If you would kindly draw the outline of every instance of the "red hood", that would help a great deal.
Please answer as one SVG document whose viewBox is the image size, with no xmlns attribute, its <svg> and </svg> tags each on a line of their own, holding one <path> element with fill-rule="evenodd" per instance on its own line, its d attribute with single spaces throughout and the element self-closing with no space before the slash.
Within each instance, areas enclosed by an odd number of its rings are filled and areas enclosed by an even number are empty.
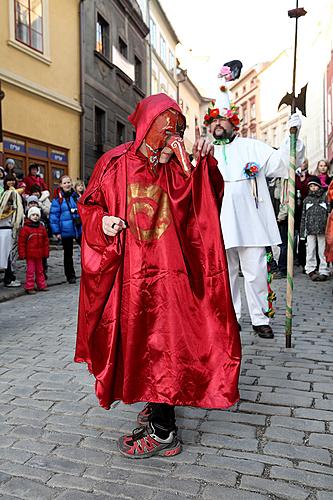
<svg viewBox="0 0 333 500">
<path fill-rule="evenodd" d="M 148 97 L 138 103 L 135 110 L 128 118 L 136 130 L 136 138 L 133 145 L 135 152 L 139 148 L 153 122 L 157 117 L 159 115 L 168 109 L 172 108 L 181 114 L 185 118 L 180 107 L 175 100 L 163 93 L 159 93 Z"/>
</svg>

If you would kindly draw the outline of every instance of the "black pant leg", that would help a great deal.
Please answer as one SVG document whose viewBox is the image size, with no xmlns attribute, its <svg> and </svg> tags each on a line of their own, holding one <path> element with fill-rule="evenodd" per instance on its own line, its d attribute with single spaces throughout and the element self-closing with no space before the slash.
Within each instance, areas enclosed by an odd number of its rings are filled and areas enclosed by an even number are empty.
<svg viewBox="0 0 333 500">
<path fill-rule="evenodd" d="M 170 432 L 176 429 L 175 410 L 174 406 L 162 403 L 151 403 L 152 411 L 150 418 L 150 422 L 154 425 L 157 435 L 163 439 L 164 439 L 168 436 Z"/>
<path fill-rule="evenodd" d="M 279 223 L 279 226 L 280 234 L 282 242 L 279 246 L 280 246 L 280 254 L 278 264 L 278 266 L 280 273 L 285 274 L 287 273 L 287 247 L 288 229 L 288 225 L 287 221 L 282 221 L 284 222 Z"/>
<path fill-rule="evenodd" d="M 9 255 L 8 260 L 8 262 L 7 267 L 4 274 L 4 283 L 5 285 L 9 285 L 11 282 L 16 280 L 16 277 L 12 269 L 11 260 Z"/>
<path fill-rule="evenodd" d="M 67 280 L 69 280 L 75 278 L 75 273 L 73 261 L 73 238 L 71 237 L 69 238 L 62 238 L 62 242 L 64 253 L 64 267 L 65 273 Z"/>
</svg>

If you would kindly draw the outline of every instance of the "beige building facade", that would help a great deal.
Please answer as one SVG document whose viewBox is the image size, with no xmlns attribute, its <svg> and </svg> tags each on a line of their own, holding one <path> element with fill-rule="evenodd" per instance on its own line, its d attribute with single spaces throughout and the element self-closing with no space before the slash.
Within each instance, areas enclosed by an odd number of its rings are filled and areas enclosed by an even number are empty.
<svg viewBox="0 0 333 500">
<path fill-rule="evenodd" d="M 2 0 L 0 22 L 0 79 L 5 96 L 2 102 L 2 114 L 4 158 L 15 158 L 17 172 L 27 174 L 30 163 L 39 163 L 40 171 L 51 190 L 58 182 L 60 176 L 66 172 L 75 179 L 80 176 L 80 39 L 79 0 Z"/>
</svg>

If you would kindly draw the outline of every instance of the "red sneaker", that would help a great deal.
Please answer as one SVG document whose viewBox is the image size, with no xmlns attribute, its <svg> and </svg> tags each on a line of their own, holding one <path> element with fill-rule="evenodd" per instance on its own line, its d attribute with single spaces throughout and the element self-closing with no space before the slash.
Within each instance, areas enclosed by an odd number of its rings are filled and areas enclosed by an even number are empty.
<svg viewBox="0 0 333 500">
<path fill-rule="evenodd" d="M 119 450 L 121 454 L 129 458 L 134 459 L 148 458 L 154 456 L 161 456 L 170 457 L 179 454 L 182 450 L 182 446 L 179 440 L 178 440 L 176 431 L 171 431 L 166 439 L 161 439 L 155 434 L 155 430 L 153 424 L 146 425 L 148 426 L 138 428 L 133 430 L 132 434 L 120 437 L 117 444 Z"/>
</svg>

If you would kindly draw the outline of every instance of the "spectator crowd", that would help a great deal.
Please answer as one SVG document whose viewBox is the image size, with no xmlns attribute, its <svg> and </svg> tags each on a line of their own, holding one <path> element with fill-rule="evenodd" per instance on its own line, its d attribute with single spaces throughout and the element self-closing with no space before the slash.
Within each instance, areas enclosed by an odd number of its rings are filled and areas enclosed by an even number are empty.
<svg viewBox="0 0 333 500">
<path fill-rule="evenodd" d="M 68 283 L 72 284 L 76 282 L 76 278 L 73 261 L 73 252 L 74 240 L 80 245 L 81 235 L 81 221 L 78 213 L 77 202 L 85 189 L 84 181 L 77 180 L 74 186 L 72 180 L 68 175 L 64 175 L 60 178 L 58 187 L 51 193 L 40 172 L 39 165 L 34 163 L 29 166 L 29 174 L 25 177 L 15 172 L 15 159 L 7 158 L 4 168 L 0 166 L 0 270 L 3 274 L 3 285 L 11 288 L 23 286 L 16 278 L 16 264 L 18 259 L 25 260 L 26 264 L 26 275 L 24 287 L 27 294 L 34 294 L 38 291 L 47 291 L 48 267 L 47 260 L 49 256 L 50 238 L 62 243 L 64 258 L 64 272 Z"/>
<path fill-rule="evenodd" d="M 26 280 L 24 285 L 26 293 L 33 294 L 37 291 L 47 291 L 49 240 L 53 239 L 62 244 L 63 250 L 64 272 L 68 283 L 73 284 L 77 281 L 73 261 L 73 252 L 74 242 L 81 243 L 81 222 L 76 203 L 85 190 L 85 183 L 78 179 L 73 186 L 72 178 L 65 174 L 60 178 L 58 187 L 52 194 L 39 171 L 39 164 L 30 164 L 27 177 L 20 177 L 15 171 L 15 161 L 9 157 L 5 163 L 5 167 L 0 167 L 0 270 L 3 274 L 3 284 L 7 287 L 19 287 L 23 285 L 16 278 L 15 272 L 17 259 L 26 260 Z M 309 163 L 306 158 L 296 173 L 295 247 L 296 263 L 312 281 L 326 281 L 332 273 L 333 251 L 333 184 L 328 161 L 324 159 L 319 160 L 313 168 L 309 169 Z M 282 241 L 279 252 L 275 253 L 277 262 L 273 261 L 272 270 L 275 279 L 285 278 L 287 273 L 287 226 L 288 210 L 287 181 L 279 178 L 269 180 L 269 187 Z"/>
</svg>

